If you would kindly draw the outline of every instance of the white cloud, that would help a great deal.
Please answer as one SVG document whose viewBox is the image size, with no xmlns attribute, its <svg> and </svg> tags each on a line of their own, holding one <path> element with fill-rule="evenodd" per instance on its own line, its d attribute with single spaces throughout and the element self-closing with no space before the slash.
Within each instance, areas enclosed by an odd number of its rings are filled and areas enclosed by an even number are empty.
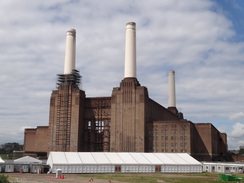
<svg viewBox="0 0 244 183">
<path fill-rule="evenodd" d="M 228 118 L 232 121 L 235 121 L 242 120 L 243 122 L 244 118 L 244 112 L 239 112 L 234 114 L 233 114 Z"/>
<path fill-rule="evenodd" d="M 243 137 L 244 140 L 244 124 L 239 123 L 235 123 L 237 124 L 233 125 L 233 131 L 229 134 L 233 137 Z"/>
<path fill-rule="evenodd" d="M 229 135 L 228 138 L 229 149 L 239 149 L 239 147 L 244 145 L 244 124 L 242 123 L 235 123 L 232 128 L 232 131 L 227 135 Z"/>
</svg>

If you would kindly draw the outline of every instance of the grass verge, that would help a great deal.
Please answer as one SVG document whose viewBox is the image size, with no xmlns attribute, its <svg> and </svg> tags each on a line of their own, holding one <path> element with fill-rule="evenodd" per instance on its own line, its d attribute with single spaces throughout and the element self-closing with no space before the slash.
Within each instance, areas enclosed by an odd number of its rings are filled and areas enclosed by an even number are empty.
<svg viewBox="0 0 244 183">
<path fill-rule="evenodd" d="M 106 180 L 117 181 L 133 183 L 156 183 L 160 182 L 165 183 L 220 183 L 219 176 L 218 174 L 203 173 L 199 174 L 161 174 L 157 173 L 147 174 L 126 174 L 119 173 L 115 174 L 84 174 L 80 176 L 85 177 L 91 177 L 94 179 L 102 179 Z"/>
</svg>

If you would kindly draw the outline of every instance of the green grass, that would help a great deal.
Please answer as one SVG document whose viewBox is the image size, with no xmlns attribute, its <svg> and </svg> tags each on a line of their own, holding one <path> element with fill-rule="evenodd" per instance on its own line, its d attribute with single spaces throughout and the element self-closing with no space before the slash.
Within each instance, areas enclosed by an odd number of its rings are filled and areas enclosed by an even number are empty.
<svg viewBox="0 0 244 183">
<path fill-rule="evenodd" d="M 136 183 L 156 183 L 160 182 L 165 183 L 220 183 L 219 176 L 218 174 L 203 173 L 199 174 L 162 174 L 158 173 L 146 174 L 126 174 L 119 173 L 115 174 L 84 174 L 80 176 L 85 177 L 91 177 L 94 179 L 101 179 L 114 181 L 118 181 Z"/>
</svg>

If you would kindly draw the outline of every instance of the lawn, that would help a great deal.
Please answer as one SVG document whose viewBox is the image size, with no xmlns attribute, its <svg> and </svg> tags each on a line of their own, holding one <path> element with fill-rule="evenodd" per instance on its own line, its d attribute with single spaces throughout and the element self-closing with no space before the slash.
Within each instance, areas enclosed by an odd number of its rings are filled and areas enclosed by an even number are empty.
<svg viewBox="0 0 244 183">
<path fill-rule="evenodd" d="M 164 174 L 160 173 L 144 174 L 127 174 L 118 173 L 114 174 L 83 174 L 80 176 L 85 177 L 90 177 L 98 179 L 102 179 L 114 181 L 118 181 L 136 183 L 160 183 L 158 182 L 167 183 L 220 183 L 219 176 L 218 174 L 203 173 L 197 174 Z"/>
</svg>

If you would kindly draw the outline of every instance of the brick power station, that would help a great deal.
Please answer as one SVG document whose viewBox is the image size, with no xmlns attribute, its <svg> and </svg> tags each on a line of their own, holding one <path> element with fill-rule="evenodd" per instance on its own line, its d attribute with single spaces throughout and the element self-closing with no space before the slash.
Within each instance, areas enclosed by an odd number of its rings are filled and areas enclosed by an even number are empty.
<svg viewBox="0 0 244 183">
<path fill-rule="evenodd" d="M 184 119 L 183 114 L 178 111 L 176 106 L 175 87 L 175 71 L 169 71 L 168 96 L 168 105 L 167 109 L 148 97 L 148 90 L 145 86 L 141 86 L 136 76 L 136 25 L 133 21 L 126 24 L 125 59 L 125 69 L 124 76 L 119 86 L 112 89 L 112 95 L 108 97 L 86 97 L 85 91 L 81 90 L 79 87 L 81 77 L 79 73 L 75 68 L 75 52 L 76 32 L 73 28 L 67 31 L 66 44 L 64 74 L 58 74 L 57 89 L 52 92 L 50 102 L 49 126 L 41 126 L 25 129 L 24 142 L 24 149 L 26 153 L 38 156 L 46 156 L 51 151 L 74 152 L 147 152 L 188 153 L 195 158 L 201 161 L 224 160 L 227 152 L 227 135 L 218 131 L 211 123 L 194 123 Z"/>
</svg>

